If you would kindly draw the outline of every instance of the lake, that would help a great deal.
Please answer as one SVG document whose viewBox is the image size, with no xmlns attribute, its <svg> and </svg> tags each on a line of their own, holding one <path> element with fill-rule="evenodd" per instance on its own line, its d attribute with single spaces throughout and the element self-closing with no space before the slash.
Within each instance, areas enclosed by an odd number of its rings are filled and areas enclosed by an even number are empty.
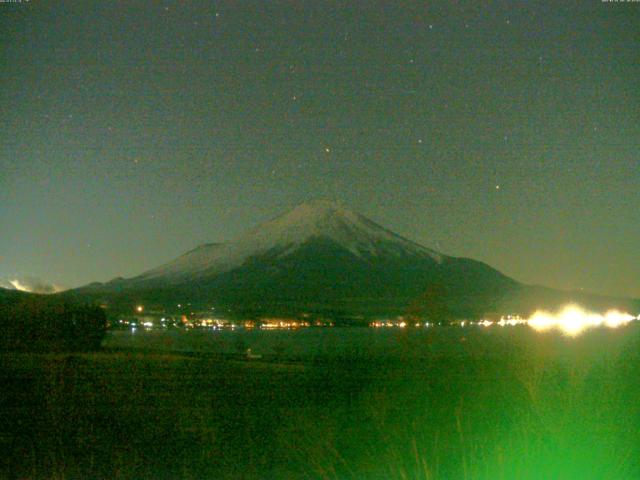
<svg viewBox="0 0 640 480">
<path fill-rule="evenodd" d="M 224 329 L 218 330 L 190 329 L 146 330 L 142 329 L 109 331 L 103 344 L 104 348 L 212 354 L 236 354 L 251 349 L 252 353 L 267 357 L 276 356 L 280 358 L 306 360 L 316 358 L 347 357 L 361 357 L 373 359 L 398 358 L 417 358 L 444 356 L 451 357 L 480 356 L 484 357 L 503 356 L 507 350 L 522 349 L 536 349 L 545 351 L 550 355 L 566 356 L 572 352 L 580 351 L 582 355 L 614 354 L 639 335 L 640 326 L 636 322 L 619 329 L 596 328 L 576 337 L 570 337 L 555 331 L 537 332 L 524 325 L 500 327 L 496 325 L 490 327 L 474 326 L 438 326 L 415 328 L 383 328 L 349 327 L 282 329 Z"/>
</svg>

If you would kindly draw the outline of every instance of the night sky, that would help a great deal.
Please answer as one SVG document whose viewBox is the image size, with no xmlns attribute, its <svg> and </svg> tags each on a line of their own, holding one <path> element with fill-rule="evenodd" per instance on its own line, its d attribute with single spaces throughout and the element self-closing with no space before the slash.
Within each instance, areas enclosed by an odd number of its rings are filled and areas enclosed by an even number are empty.
<svg viewBox="0 0 640 480">
<path fill-rule="evenodd" d="M 640 298 L 640 3 L 604 3 L 599 0 L 532 2 L 305 2 L 89 1 L 24 0 L 20 3 L 0 3 L 0 109 L 0 280 L 33 276 L 68 287 L 137 274 L 171 259 L 201 243 L 225 240 L 308 199 L 336 199 L 400 234 L 443 253 L 480 259 L 522 282 Z"/>
</svg>

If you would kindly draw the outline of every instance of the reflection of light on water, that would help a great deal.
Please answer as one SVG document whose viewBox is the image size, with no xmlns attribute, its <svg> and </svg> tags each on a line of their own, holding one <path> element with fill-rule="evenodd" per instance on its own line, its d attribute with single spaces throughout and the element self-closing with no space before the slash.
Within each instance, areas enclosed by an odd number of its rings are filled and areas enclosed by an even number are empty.
<svg viewBox="0 0 640 480">
<path fill-rule="evenodd" d="M 611 328 L 617 328 L 637 319 L 633 316 L 616 310 L 610 310 L 604 315 L 586 311 L 577 305 L 568 305 L 557 313 L 552 313 L 545 311 L 536 311 L 527 321 L 528 325 L 538 331 L 544 331 L 552 329 L 557 329 L 570 336 L 575 336 L 590 328 L 601 326 L 605 326 Z"/>
</svg>

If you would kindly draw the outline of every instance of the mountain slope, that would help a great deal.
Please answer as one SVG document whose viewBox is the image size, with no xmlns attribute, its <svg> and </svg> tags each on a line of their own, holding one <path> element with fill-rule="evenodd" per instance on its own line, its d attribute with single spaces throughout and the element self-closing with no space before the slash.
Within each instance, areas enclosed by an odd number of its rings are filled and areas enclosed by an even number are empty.
<svg viewBox="0 0 640 480">
<path fill-rule="evenodd" d="M 395 234 L 387 230 L 368 219 L 334 203 L 323 201 L 301 204 L 291 211 L 259 226 L 226 244 L 208 244 L 198 247 L 175 260 L 132 279 L 131 282 L 140 285 L 147 283 L 177 284 L 187 279 L 192 280 L 209 277 L 230 271 L 241 266 L 252 257 L 269 256 L 285 257 L 311 240 L 316 239 L 330 240 L 352 254 L 357 259 L 387 256 L 397 257 L 408 256 L 429 257 L 437 261 L 441 260 L 441 255 Z"/>
<path fill-rule="evenodd" d="M 444 255 L 397 235 L 363 216 L 335 203 L 319 201 L 300 205 L 287 213 L 260 225 L 228 243 L 203 245 L 166 264 L 130 279 L 117 279 L 104 284 L 95 284 L 76 290 L 73 294 L 86 295 L 127 308 L 140 302 L 165 308 L 188 303 L 195 309 L 216 306 L 244 315 L 297 314 L 304 312 L 332 315 L 354 315 L 363 316 L 411 314 L 441 319 L 449 318 L 478 317 L 493 313 L 527 313 L 535 307 L 554 307 L 572 298 L 573 293 L 524 286 L 480 261 Z M 585 306 L 606 304 L 609 300 L 604 297 L 592 297 L 583 294 L 580 299 Z"/>
<path fill-rule="evenodd" d="M 249 231 L 229 243 L 203 245 L 166 264 L 130 279 L 119 279 L 103 284 L 92 284 L 75 292 L 79 294 L 92 294 L 105 300 L 134 303 L 142 301 L 166 306 L 189 302 L 195 305 L 220 305 L 249 314 L 260 313 L 298 313 L 305 311 L 361 315 L 396 314 L 405 312 L 428 313 L 429 304 L 436 304 L 440 313 L 446 311 L 453 315 L 479 314 L 496 308 L 496 301 L 517 287 L 517 283 L 481 262 L 446 256 L 395 234 L 365 217 L 335 203 L 318 201 L 300 205 L 292 210 Z"/>
</svg>

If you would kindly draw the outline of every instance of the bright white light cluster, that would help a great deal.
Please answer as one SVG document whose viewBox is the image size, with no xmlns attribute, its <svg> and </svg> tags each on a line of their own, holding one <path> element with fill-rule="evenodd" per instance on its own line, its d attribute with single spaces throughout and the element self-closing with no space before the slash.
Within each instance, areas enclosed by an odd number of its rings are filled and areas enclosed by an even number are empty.
<svg viewBox="0 0 640 480">
<path fill-rule="evenodd" d="M 27 285 L 21 284 L 23 283 L 16 279 L 14 280 L 10 280 L 9 283 L 17 290 L 28 292 L 31 292 L 31 290 Z"/>
<path fill-rule="evenodd" d="M 596 313 L 587 311 L 576 305 L 568 305 L 557 313 L 552 313 L 545 311 L 537 311 L 527 320 L 527 324 L 537 331 L 544 331 L 552 329 L 559 330 L 569 336 L 575 336 L 590 328 L 605 326 L 611 328 L 616 328 L 627 324 L 637 318 L 629 314 L 614 310 L 610 310 L 603 315 Z"/>
</svg>

